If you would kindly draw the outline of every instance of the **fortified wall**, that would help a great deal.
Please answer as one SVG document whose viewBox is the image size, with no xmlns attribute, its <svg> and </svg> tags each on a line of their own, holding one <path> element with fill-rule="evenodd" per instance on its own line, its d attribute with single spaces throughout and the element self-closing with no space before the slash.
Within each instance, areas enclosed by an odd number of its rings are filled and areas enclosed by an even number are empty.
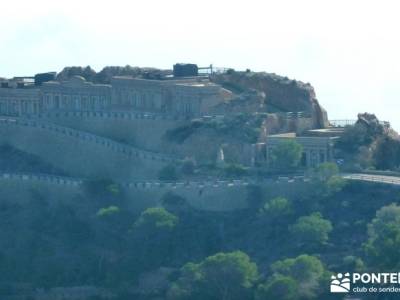
<svg viewBox="0 0 400 300">
<path fill-rule="evenodd" d="M 109 139 L 97 136 L 93 134 L 64 127 L 49 123 L 15 118 L 2 118 L 0 121 L 0 143 L 8 144 L 20 150 L 37 155 L 44 161 L 61 169 L 71 176 L 86 178 L 109 178 L 117 180 L 124 180 L 138 178 L 156 178 L 158 171 L 164 166 L 172 162 L 174 159 L 165 155 L 141 150 L 128 145 L 119 143 Z"/>
<path fill-rule="evenodd" d="M 255 162 L 256 151 L 252 151 L 250 143 L 237 140 L 228 140 L 217 135 L 210 139 L 210 134 L 198 134 L 184 142 L 172 144 L 164 139 L 167 132 L 177 128 L 184 130 L 193 118 L 223 118 L 233 113 L 242 112 L 242 103 L 234 100 L 238 98 L 234 91 L 223 86 L 225 81 L 198 76 L 186 77 L 168 77 L 158 80 L 141 79 L 125 76 L 113 76 L 108 84 L 99 84 L 86 81 L 83 77 L 75 76 L 66 80 L 58 81 L 48 73 L 43 81 L 30 78 L 17 78 L 0 82 L 0 144 L 8 144 L 16 149 L 35 155 L 45 162 L 63 171 L 69 178 L 37 174 L 29 175 L 13 175 L 0 177 L 3 194 L 11 193 L 12 189 L 18 189 L 18 193 L 37 187 L 55 195 L 57 190 L 66 198 L 81 194 L 82 180 L 98 178 L 112 179 L 123 185 L 127 195 L 133 199 L 133 206 L 138 209 L 161 204 L 159 200 L 166 192 L 171 191 L 186 198 L 191 206 L 200 209 L 219 211 L 246 208 L 249 181 L 220 181 L 164 183 L 156 181 L 160 170 L 166 166 L 177 162 L 193 153 L 215 159 L 224 144 L 230 149 L 223 149 L 227 155 L 231 152 L 237 162 L 250 165 Z M 274 112 L 277 119 L 269 119 L 260 128 L 260 139 L 265 142 L 265 135 L 275 132 L 296 130 L 302 131 L 323 125 L 325 116 L 321 112 L 315 120 L 316 100 L 307 94 L 301 107 L 306 112 Z M 267 100 L 275 107 L 279 97 L 272 93 Z M 258 109 L 250 105 L 244 113 L 259 113 Z M 234 101 L 236 106 L 234 110 L 228 109 Z M 284 94 L 286 108 L 289 96 Z M 272 182 L 261 183 L 268 188 Z"/>
<path fill-rule="evenodd" d="M 44 120 L 51 123 L 74 129 L 88 132 L 134 146 L 141 149 L 157 152 L 162 148 L 162 143 L 163 137 L 167 131 L 183 125 L 188 122 L 187 118 L 182 116 L 174 116 L 163 114 L 139 112 L 114 112 L 92 111 L 86 112 L 51 112 L 37 115 L 30 118 L 33 120 L 35 119 L 40 121 Z"/>
<path fill-rule="evenodd" d="M 290 197 L 295 195 L 290 191 L 299 191 L 298 187 L 294 189 L 289 188 L 302 183 L 308 179 L 300 176 L 292 178 L 286 177 L 281 177 L 266 179 L 261 181 L 247 180 L 231 180 L 197 181 L 165 182 L 152 180 L 146 181 L 134 181 L 121 183 L 121 187 L 124 192 L 126 198 L 130 200 L 130 208 L 134 211 L 139 212 L 149 207 L 161 205 L 161 199 L 166 193 L 171 192 L 186 199 L 189 205 L 197 209 L 213 211 L 226 211 L 246 208 L 248 204 L 249 187 L 258 186 L 266 191 L 266 193 L 272 197 L 280 196 L 284 195 Z M 1 194 L 19 202 L 24 202 L 32 192 L 36 190 L 46 194 L 55 201 L 71 201 L 71 199 L 77 198 L 84 193 L 82 187 L 84 180 L 76 178 L 41 174 L 20 174 L 4 173 L 0 175 L 0 182 Z"/>
</svg>

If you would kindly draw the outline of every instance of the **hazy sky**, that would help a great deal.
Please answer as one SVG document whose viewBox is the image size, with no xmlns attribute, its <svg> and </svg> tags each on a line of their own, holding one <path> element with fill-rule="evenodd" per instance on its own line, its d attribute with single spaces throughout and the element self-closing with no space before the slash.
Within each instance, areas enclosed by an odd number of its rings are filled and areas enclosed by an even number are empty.
<svg viewBox="0 0 400 300">
<path fill-rule="evenodd" d="M 192 62 L 203 66 L 212 63 L 216 66 L 272 72 L 310 83 L 315 87 L 319 101 L 328 110 L 330 119 L 354 118 L 358 112 L 375 112 L 382 120 L 389 120 L 396 129 L 400 130 L 399 112 L 400 108 L 400 22 L 398 1 L 338 0 L 333 1 L 311 0 L 240 1 L 210 0 L 194 1 L 190 0 L 94 1 L 78 1 L 22 0 L 3 3 L 0 10 L 0 76 L 7 77 L 47 71 L 60 71 L 64 66 L 89 65 L 98 70 L 107 65 L 125 65 L 169 68 L 176 62 Z"/>
</svg>

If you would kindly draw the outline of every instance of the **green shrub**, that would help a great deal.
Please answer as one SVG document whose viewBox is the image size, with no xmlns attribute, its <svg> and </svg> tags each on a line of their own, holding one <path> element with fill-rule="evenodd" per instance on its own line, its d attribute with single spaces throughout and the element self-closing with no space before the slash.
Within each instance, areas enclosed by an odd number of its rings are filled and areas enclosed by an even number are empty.
<svg viewBox="0 0 400 300">
<path fill-rule="evenodd" d="M 116 206 L 110 206 L 108 207 L 99 209 L 97 213 L 96 212 L 96 216 L 101 217 L 108 216 L 116 214 L 120 212 L 120 208 Z"/>
</svg>

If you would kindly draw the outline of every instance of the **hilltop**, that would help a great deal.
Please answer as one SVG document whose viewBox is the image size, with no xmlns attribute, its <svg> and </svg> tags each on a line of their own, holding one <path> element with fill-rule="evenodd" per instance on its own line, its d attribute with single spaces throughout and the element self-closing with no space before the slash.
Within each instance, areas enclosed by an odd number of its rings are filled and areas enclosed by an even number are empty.
<svg viewBox="0 0 400 300">
<path fill-rule="evenodd" d="M 2 80 L 0 91 L 0 221 L 0 242 L 0 264 L 5 271 L 0 274 L 0 296 L 6 300 L 51 299 L 167 300 L 253 300 L 276 299 L 300 300 L 329 299 L 328 285 L 331 273 L 343 270 L 362 272 L 381 267 L 394 271 L 398 265 L 397 244 L 391 241 L 392 233 L 398 241 L 400 215 L 398 186 L 389 180 L 368 184 L 361 174 L 341 174 L 355 172 L 396 175 L 400 167 L 400 139 L 387 122 L 382 122 L 373 114 L 359 114 L 357 119 L 344 124 L 329 120 L 311 85 L 270 73 L 227 70 L 202 75 L 195 65 L 176 64 L 173 70 L 131 67 L 106 67 L 98 73 L 88 67 L 67 67 L 59 73 L 48 73 Z M 299 276 L 298 269 L 308 276 Z"/>
</svg>

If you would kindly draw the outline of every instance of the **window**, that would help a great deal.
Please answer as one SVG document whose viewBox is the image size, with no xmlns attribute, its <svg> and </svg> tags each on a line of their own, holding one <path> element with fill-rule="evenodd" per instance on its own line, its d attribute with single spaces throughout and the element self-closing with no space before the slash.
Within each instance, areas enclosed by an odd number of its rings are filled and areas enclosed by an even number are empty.
<svg viewBox="0 0 400 300">
<path fill-rule="evenodd" d="M 82 109 L 84 110 L 88 110 L 88 102 L 87 97 L 82 97 Z"/>
<path fill-rule="evenodd" d="M 67 108 L 68 106 L 67 96 L 63 95 L 62 98 L 62 106 L 63 108 Z"/>
<path fill-rule="evenodd" d="M 57 96 L 54 96 L 54 107 L 57 109 L 61 108 L 60 107 L 60 98 L 57 94 Z"/>
</svg>

